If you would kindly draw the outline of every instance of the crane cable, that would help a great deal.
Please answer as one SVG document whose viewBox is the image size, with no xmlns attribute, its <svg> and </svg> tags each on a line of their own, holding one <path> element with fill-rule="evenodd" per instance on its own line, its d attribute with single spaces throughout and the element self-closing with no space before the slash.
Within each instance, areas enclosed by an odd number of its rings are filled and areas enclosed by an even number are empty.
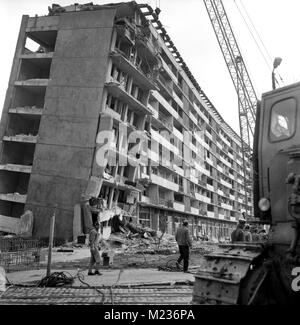
<svg viewBox="0 0 300 325">
<path fill-rule="evenodd" d="M 237 3 L 236 0 L 234 0 L 234 2 L 246 26 L 254 41 L 266 64 L 270 70 L 271 72 L 272 70 L 272 68 L 261 48 L 249 25 Z M 268 50 L 267 49 L 251 18 L 247 10 L 243 4 L 241 0 L 240 1 L 240 2 L 249 20 L 259 39 L 266 53 L 271 61 L 272 61 L 271 57 Z M 284 82 L 280 74 L 278 74 L 283 84 Z M 276 81 L 278 85 L 278 81 L 276 79 Z"/>
<path fill-rule="evenodd" d="M 260 36 L 260 35 L 255 26 L 249 14 L 242 1 L 243 0 L 240 0 L 242 6 L 244 10 L 245 11 L 248 18 L 256 33 L 267 54 L 271 62 L 272 62 L 273 59 L 272 58 L 261 37 Z M 279 73 L 277 73 L 279 77 L 283 84 L 284 84 L 284 83 L 283 79 Z"/>
</svg>

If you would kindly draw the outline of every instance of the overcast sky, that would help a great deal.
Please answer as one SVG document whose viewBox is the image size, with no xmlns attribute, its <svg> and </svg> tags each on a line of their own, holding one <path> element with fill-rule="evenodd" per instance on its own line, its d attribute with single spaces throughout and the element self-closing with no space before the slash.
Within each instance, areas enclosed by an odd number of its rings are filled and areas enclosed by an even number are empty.
<svg viewBox="0 0 300 325">
<path fill-rule="evenodd" d="M 223 0 L 224 5 L 258 96 L 260 97 L 263 92 L 271 90 L 271 68 L 272 62 L 269 56 L 273 59 L 277 56 L 282 57 L 283 61 L 278 71 L 286 85 L 300 81 L 300 43 L 298 35 L 300 28 L 300 0 Z M 237 97 L 232 82 L 203 2 L 202 0 L 149 0 L 141 1 L 137 3 L 148 3 L 154 8 L 160 6 L 160 19 L 197 81 L 225 120 L 235 131 L 239 132 L 238 125 L 238 114 Z M 0 111 L 3 106 L 22 15 L 27 14 L 31 16 L 37 15 L 46 15 L 53 1 L 46 0 L 0 0 L 0 20 L 1 40 L 0 63 Z M 260 53 L 245 24 L 238 9 L 239 7 L 251 28 L 247 12 L 266 48 L 268 53 L 261 47 L 269 64 L 268 66 Z M 57 0 L 53 2 L 62 5 L 68 5 L 75 2 L 67 0 Z M 116 2 L 121 0 L 98 0 L 93 4 L 102 4 Z M 79 3 L 91 2 L 87 0 Z"/>
</svg>

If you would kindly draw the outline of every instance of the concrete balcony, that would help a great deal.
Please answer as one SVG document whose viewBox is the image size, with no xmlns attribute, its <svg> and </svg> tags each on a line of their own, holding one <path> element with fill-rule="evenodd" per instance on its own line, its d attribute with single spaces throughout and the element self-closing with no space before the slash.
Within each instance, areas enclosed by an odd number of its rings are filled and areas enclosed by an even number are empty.
<svg viewBox="0 0 300 325">
<path fill-rule="evenodd" d="M 201 112 L 200 107 L 197 106 L 195 102 L 193 102 L 193 106 L 196 111 L 199 116 Z"/>
<path fill-rule="evenodd" d="M 141 198 L 141 202 L 143 203 L 150 204 L 150 198 L 146 196 L 143 196 L 142 194 Z"/>
<path fill-rule="evenodd" d="M 151 124 L 155 126 L 158 130 L 166 130 L 170 132 L 171 133 L 173 133 L 173 125 L 171 121 L 166 118 L 152 107 L 149 103 L 148 105 L 148 109 L 149 108 L 153 115 L 151 122 Z"/>
<path fill-rule="evenodd" d="M 232 167 L 232 164 L 222 157 L 220 157 L 220 159 L 226 166 L 231 167 Z"/>
<path fill-rule="evenodd" d="M 217 141 L 216 142 L 217 147 L 221 150 L 223 150 L 223 146 Z"/>
<path fill-rule="evenodd" d="M 229 141 L 223 136 L 220 134 L 219 135 L 219 136 L 224 143 L 228 146 L 231 147 L 231 145 Z"/>
<path fill-rule="evenodd" d="M 234 208 L 232 206 L 224 203 L 221 203 L 221 207 L 228 210 L 232 210 Z"/>
<path fill-rule="evenodd" d="M 217 170 L 221 172 L 222 174 L 223 172 L 223 168 L 218 165 L 217 166 Z"/>
<path fill-rule="evenodd" d="M 233 180 L 235 180 L 234 174 L 233 176 L 230 172 L 228 176 Z"/>
<path fill-rule="evenodd" d="M 246 194 L 244 190 L 240 190 L 240 192 L 243 196 L 244 195 Z"/>
<path fill-rule="evenodd" d="M 169 141 L 160 135 L 159 132 L 155 131 L 152 128 L 150 132 L 152 138 L 156 141 L 161 144 L 167 149 L 173 152 L 174 152 L 175 155 L 178 155 L 179 151 L 179 150 L 176 146 L 172 145 Z"/>
<path fill-rule="evenodd" d="M 173 133 L 177 138 L 183 142 L 183 134 L 180 132 L 174 127 L 173 132 Z"/>
<path fill-rule="evenodd" d="M 14 202 L 18 203 L 22 203 L 24 204 L 26 203 L 27 195 L 22 195 L 18 193 L 8 193 L 6 194 L 0 194 L 0 200 Z"/>
<path fill-rule="evenodd" d="M 162 97 L 158 91 L 153 91 L 152 94 L 154 98 L 158 100 L 163 107 L 176 119 L 178 119 L 179 116 L 176 110 L 167 102 L 163 96 Z"/>
<path fill-rule="evenodd" d="M 21 135 L 8 136 L 4 136 L 3 139 L 3 141 L 19 142 L 30 143 L 37 143 L 37 140 L 38 136 L 29 135 L 25 135 L 21 134 Z"/>
<path fill-rule="evenodd" d="M 213 140 L 213 135 L 212 137 L 211 133 L 209 133 L 206 129 L 205 131 L 205 135 L 211 140 Z"/>
<path fill-rule="evenodd" d="M 173 164 L 173 169 L 180 175 L 184 177 L 184 170 L 180 167 L 175 164 Z"/>
<path fill-rule="evenodd" d="M 195 138 L 196 136 L 196 141 L 197 139 L 199 143 L 205 148 L 209 151 L 210 151 L 210 147 L 209 144 L 206 143 L 205 140 L 196 135 Z"/>
<path fill-rule="evenodd" d="M 223 191 L 218 189 L 217 192 L 219 195 L 224 196 L 224 192 Z"/>
<path fill-rule="evenodd" d="M 218 216 L 218 217 L 220 220 L 224 220 L 225 219 L 225 215 L 219 213 Z"/>
<path fill-rule="evenodd" d="M 15 81 L 14 85 L 16 86 L 33 87 L 47 87 L 49 82 L 49 79 L 28 79 L 26 80 L 21 80 Z"/>
<path fill-rule="evenodd" d="M 31 53 L 25 53 L 20 55 L 20 58 L 25 59 L 39 60 L 43 60 L 48 59 L 48 60 L 53 58 L 53 52 L 41 53 L 33 52 L 29 52 Z"/>
<path fill-rule="evenodd" d="M 141 113 L 147 115 L 152 115 L 151 111 L 143 104 L 134 97 L 127 92 L 126 91 L 121 85 L 120 83 L 115 81 L 110 81 L 112 82 L 107 82 L 105 85 L 109 92 L 112 95 L 125 103 L 127 103 L 131 109 L 139 113 Z"/>
<path fill-rule="evenodd" d="M 228 153 L 228 156 L 233 160 L 234 160 L 234 156 L 230 153 Z"/>
<path fill-rule="evenodd" d="M 243 180 L 239 178 L 237 178 L 236 181 L 238 183 L 242 185 L 243 185 Z"/>
<path fill-rule="evenodd" d="M 215 218 L 215 213 L 210 211 L 207 211 L 207 217 L 210 218 Z"/>
<path fill-rule="evenodd" d="M 212 160 L 209 158 L 207 158 L 204 160 L 212 166 L 214 165 Z"/>
<path fill-rule="evenodd" d="M 134 156 L 125 148 L 117 148 L 115 142 L 111 142 L 110 146 L 107 149 L 108 153 L 107 158 L 109 159 L 113 159 L 111 158 L 116 157 L 120 161 L 128 163 L 132 166 L 144 165 Z"/>
<path fill-rule="evenodd" d="M 173 81 L 177 84 L 178 80 L 178 79 L 173 72 L 169 67 L 166 62 L 162 59 L 161 58 L 162 66 L 163 68 L 172 80 Z"/>
<path fill-rule="evenodd" d="M 197 179 L 194 175 L 190 174 L 190 179 L 193 183 L 198 184 L 198 177 Z"/>
<path fill-rule="evenodd" d="M 32 166 L 21 165 L 13 164 L 2 164 L 4 165 L 0 165 L 0 170 L 4 170 L 14 172 L 26 173 L 30 174 L 32 170 Z"/>
<path fill-rule="evenodd" d="M 145 182 L 150 179 L 150 176 L 148 174 L 142 173 L 141 173 L 139 178 L 137 178 L 141 181 L 145 181 Z"/>
<path fill-rule="evenodd" d="M 149 149 L 148 150 L 148 155 L 149 159 L 153 160 L 152 161 L 157 163 L 158 165 L 159 163 L 159 159 L 160 161 L 159 156 L 159 154 Z"/>
<path fill-rule="evenodd" d="M 158 84 L 160 88 L 160 91 L 164 93 L 167 97 L 174 97 L 172 96 L 173 92 L 173 86 L 174 82 L 173 81 L 169 81 L 165 80 L 168 79 L 162 76 L 164 75 L 160 74 L 159 73 L 157 80 Z"/>
<path fill-rule="evenodd" d="M 148 108 L 151 112 L 153 117 L 157 119 L 158 119 L 158 114 L 159 114 L 157 110 L 154 108 L 148 103 Z"/>
<path fill-rule="evenodd" d="M 212 186 L 208 184 L 206 186 L 209 191 L 210 189 L 210 191 L 214 192 L 214 186 Z"/>
<path fill-rule="evenodd" d="M 172 132 L 173 132 L 173 119 L 172 117 L 168 118 L 162 114 L 160 112 L 158 115 L 158 119 L 162 125 L 164 125 L 166 129 Z"/>
<path fill-rule="evenodd" d="M 238 165 L 242 166 L 242 160 L 238 159 L 235 159 L 235 161 Z"/>
<path fill-rule="evenodd" d="M 192 144 L 192 142 L 189 143 L 189 148 L 196 153 L 197 153 L 197 149 L 195 145 Z"/>
<path fill-rule="evenodd" d="M 173 98 L 180 108 L 184 108 L 182 107 L 184 106 L 182 101 L 173 90 L 172 96 L 173 94 Z"/>
<path fill-rule="evenodd" d="M 191 213 L 197 215 L 199 215 L 199 209 L 197 208 L 191 207 Z"/>
<path fill-rule="evenodd" d="M 236 217 L 230 217 L 230 221 L 234 222 L 238 221 L 236 219 Z"/>
<path fill-rule="evenodd" d="M 189 111 L 189 116 L 193 122 L 197 125 L 198 125 L 198 121 L 196 117 L 190 112 Z"/>
<path fill-rule="evenodd" d="M 233 195 L 229 195 L 229 196 L 231 200 L 235 200 L 235 196 Z"/>
<path fill-rule="evenodd" d="M 107 105 L 102 111 L 102 113 L 113 117 L 115 119 L 121 122 L 122 122 L 121 119 L 121 115 L 109 107 Z"/>
<path fill-rule="evenodd" d="M 196 170 L 200 171 L 198 172 L 205 174 L 203 175 L 211 176 L 210 171 L 207 170 L 203 167 L 198 164 L 196 164 Z"/>
<path fill-rule="evenodd" d="M 139 31 L 138 31 L 135 39 L 137 50 L 141 57 L 145 59 L 145 60 L 149 62 L 154 61 L 158 63 L 160 62 L 159 56 L 160 50 L 160 46 L 157 40 L 152 38 L 153 39 L 149 38 Z"/>
<path fill-rule="evenodd" d="M 209 124 L 209 119 L 202 113 L 200 109 L 198 109 L 198 112 L 197 110 L 196 108 L 196 110 L 198 113 L 201 118 L 208 124 Z M 196 106 L 197 107 L 195 104 L 194 107 Z"/>
<path fill-rule="evenodd" d="M 11 108 L 9 109 L 9 113 L 13 114 L 30 115 L 42 115 L 43 113 L 43 108 L 36 108 L 35 106 L 31 107 L 27 106 L 29 107 L 24 106 L 26 107 L 21 107 Z"/>
<path fill-rule="evenodd" d="M 155 86 L 154 82 L 151 77 L 152 76 L 147 76 L 132 63 L 120 52 L 119 53 L 117 49 L 116 50 L 111 52 L 110 56 L 114 64 L 129 75 L 133 77 L 133 78 L 139 86 L 143 89 L 149 90 L 153 89 L 158 90 L 157 86 Z"/>
<path fill-rule="evenodd" d="M 150 178 L 153 183 L 170 190 L 178 192 L 179 190 L 179 185 L 160 176 L 153 174 L 151 174 Z"/>
<path fill-rule="evenodd" d="M 198 193 L 195 193 L 195 195 L 196 199 L 202 202 L 207 203 L 211 203 L 211 199 Z"/>
<path fill-rule="evenodd" d="M 223 185 L 229 188 L 232 188 L 232 185 L 229 183 L 221 179 L 220 181 L 222 185 Z"/>
<path fill-rule="evenodd" d="M 181 203 L 177 202 L 174 201 L 173 204 L 173 208 L 178 211 L 184 212 L 185 210 L 185 205 Z"/>
<path fill-rule="evenodd" d="M 159 205 L 166 207 L 167 207 L 168 203 L 168 201 L 167 200 L 163 198 L 159 198 Z"/>
</svg>

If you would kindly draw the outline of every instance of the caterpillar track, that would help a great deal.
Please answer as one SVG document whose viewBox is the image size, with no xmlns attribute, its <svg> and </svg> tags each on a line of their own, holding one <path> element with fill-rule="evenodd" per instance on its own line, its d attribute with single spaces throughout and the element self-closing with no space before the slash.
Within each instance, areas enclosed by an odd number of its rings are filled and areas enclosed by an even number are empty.
<svg viewBox="0 0 300 325">
<path fill-rule="evenodd" d="M 251 295 L 255 297 L 255 290 L 263 280 L 263 273 L 257 265 L 259 265 L 258 261 L 261 260 L 261 256 L 263 249 L 261 244 L 223 244 L 218 246 L 218 249 L 212 253 L 205 255 L 205 261 L 195 276 L 195 282 L 193 290 L 193 304 L 216 304 L 235 305 L 241 303 L 240 289 L 243 285 L 243 280 L 250 275 L 253 279 L 252 273 L 256 272 L 255 280 L 252 284 L 252 290 L 249 291 L 249 297 L 246 297 L 247 301 L 251 300 Z M 255 271 L 259 269 L 259 273 Z"/>
</svg>

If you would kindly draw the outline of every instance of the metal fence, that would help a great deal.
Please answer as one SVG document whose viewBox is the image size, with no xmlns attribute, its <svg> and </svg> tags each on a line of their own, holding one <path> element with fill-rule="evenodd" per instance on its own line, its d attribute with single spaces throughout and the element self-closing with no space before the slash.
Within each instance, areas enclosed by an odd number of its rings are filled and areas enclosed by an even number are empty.
<svg viewBox="0 0 300 325">
<path fill-rule="evenodd" d="M 0 266 L 4 267 L 6 272 L 13 271 L 35 267 L 39 265 L 40 259 L 41 243 L 36 239 L 31 239 L 16 237 L 11 238 L 0 238 Z"/>
</svg>

